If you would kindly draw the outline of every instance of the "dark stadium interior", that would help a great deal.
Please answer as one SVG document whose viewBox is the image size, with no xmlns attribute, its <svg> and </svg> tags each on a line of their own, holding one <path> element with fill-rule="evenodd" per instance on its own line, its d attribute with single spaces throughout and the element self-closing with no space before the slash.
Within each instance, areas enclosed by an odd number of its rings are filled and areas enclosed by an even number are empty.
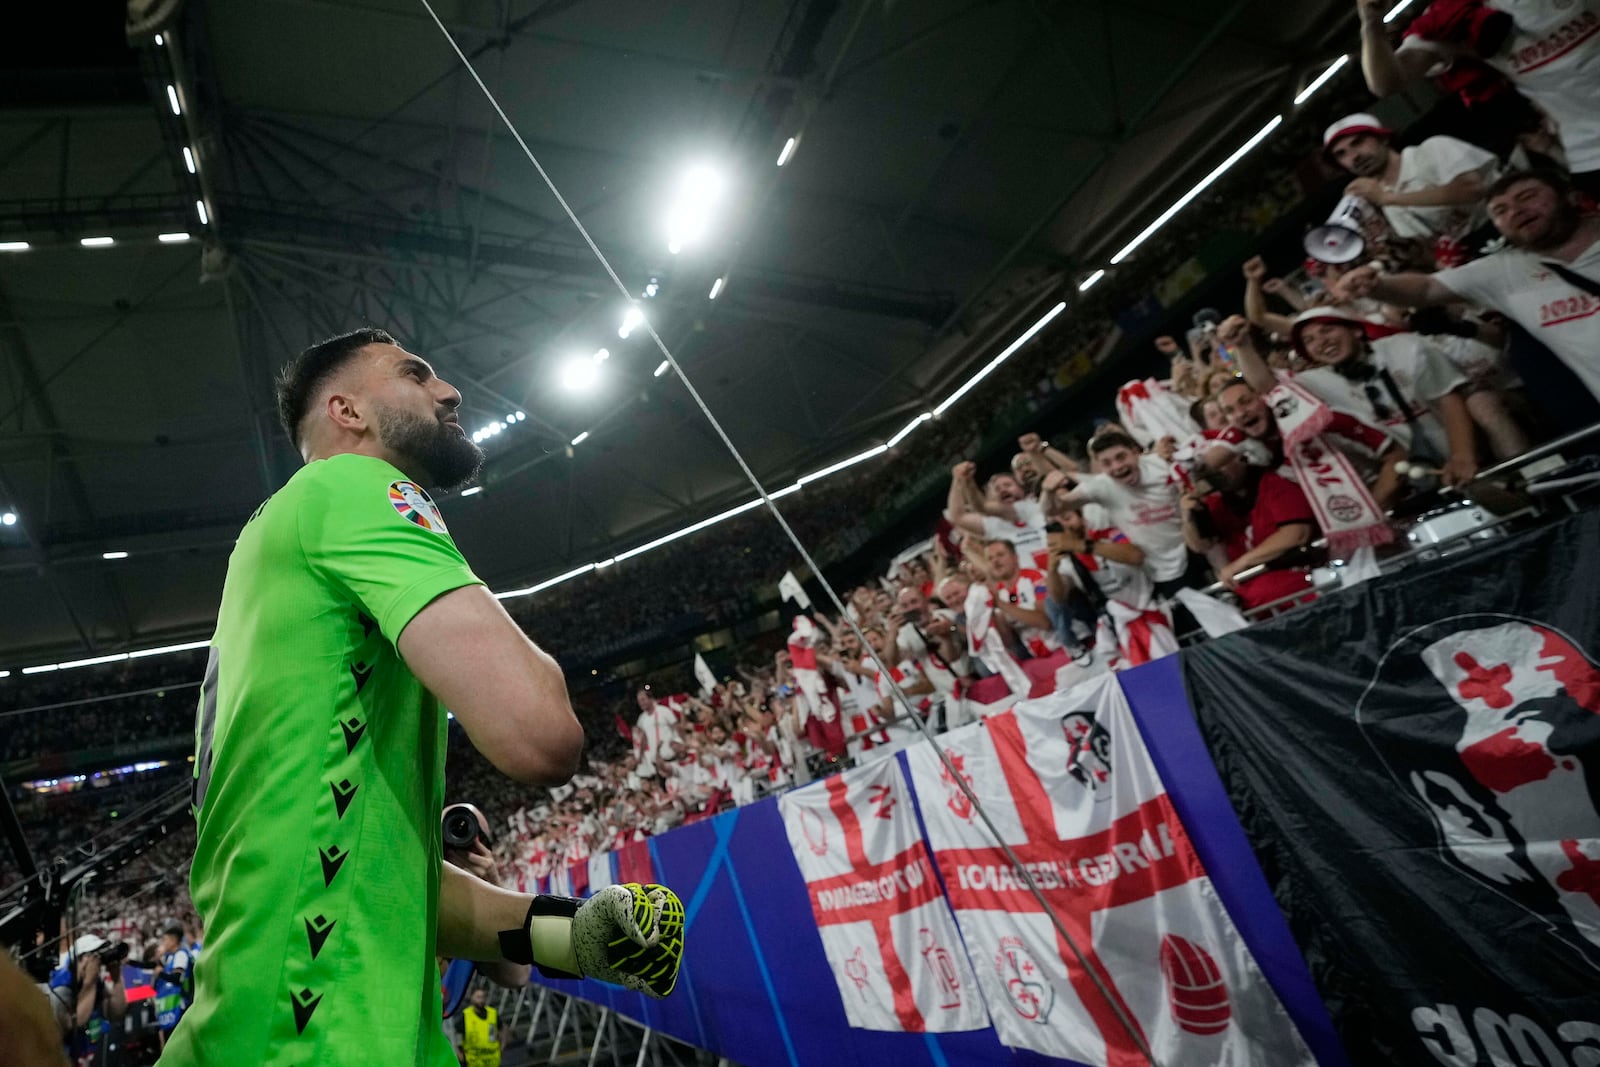
<svg viewBox="0 0 1600 1067">
<path fill-rule="evenodd" d="M 1360 262 L 1308 259 L 1308 231 L 1345 206 L 1352 177 L 1332 155 L 1332 123 L 1373 117 L 1397 148 L 1445 138 L 1485 157 L 1485 176 L 1565 161 L 1559 124 L 1535 120 L 1510 81 L 1474 91 L 1434 76 L 1379 95 L 1362 69 L 1361 17 L 1348 0 L 704 0 L 681 4 L 622 0 L 132 0 L 40 8 L 41 27 L 4 45 L 0 114 L 0 781 L 15 815 L 0 846 L 0 925 L 8 944 L 53 877 L 81 876 L 61 926 L 126 943 L 146 963 L 164 923 L 197 921 L 188 886 L 197 702 L 228 564 L 242 525 L 303 465 L 278 422 L 274 374 L 303 347 L 363 325 L 385 328 L 462 392 L 461 423 L 487 455 L 476 482 L 434 498 L 461 553 L 523 631 L 560 663 L 587 741 L 577 776 L 549 790 L 511 782 L 451 722 L 445 796 L 483 809 L 506 887 L 536 893 L 586 861 L 912 745 L 920 728 L 948 731 L 1093 672 L 1132 667 L 1228 630 L 1168 586 L 1184 583 L 1244 628 L 1375 576 L 1427 565 L 1594 505 L 1592 480 L 1538 494 L 1526 483 L 1593 446 L 1563 436 L 1596 420 L 1578 376 L 1545 381 L 1497 307 L 1424 319 L 1411 303 L 1344 281 L 1372 259 L 1390 273 L 1444 270 L 1498 247 L 1478 190 L 1473 234 L 1404 234 L 1375 206 Z M 1398 333 L 1455 375 L 1437 396 L 1395 397 L 1404 413 L 1351 448 L 1362 521 L 1311 489 L 1279 402 L 1255 381 L 1331 373 L 1314 347 L 1341 323 L 1300 313 L 1337 304 L 1361 308 L 1357 363 Z M 1148 544 L 1120 517 L 1126 490 L 1093 490 L 1124 432 L 1131 465 L 1159 465 L 1168 510 Z M 1096 541 L 1136 547 L 1127 611 L 1162 630 L 1147 649 L 1092 581 Z M 1263 553 L 1264 478 L 1294 497 L 1271 517 L 1305 537 Z M 561 1051 L 530 1023 L 508 1065 Z M 1268 429 L 1257 433 L 1228 397 L 1248 381 Z M 1394 5 L 1391 38 L 1424 12 L 1479 0 Z M 97 1063 L 154 1063 L 149 1033 Z M 1258 469 L 1230 489 L 1220 449 Z M 652 1038 L 617 1034 L 611 1050 L 642 1057 Z M 1163 537 L 1189 570 L 1159 573 Z M 803 611 L 779 584 L 796 578 L 815 606 Z M 24 954 L 66 952 L 54 929 Z M 983 546 L 1014 545 L 1010 576 Z M 1431 418 L 1448 448 L 1424 446 Z"/>
</svg>

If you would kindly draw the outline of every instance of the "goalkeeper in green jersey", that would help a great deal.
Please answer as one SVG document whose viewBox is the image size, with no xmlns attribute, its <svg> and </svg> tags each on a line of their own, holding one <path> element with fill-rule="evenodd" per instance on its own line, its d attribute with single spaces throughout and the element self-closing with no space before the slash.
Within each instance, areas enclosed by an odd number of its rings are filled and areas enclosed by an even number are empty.
<svg viewBox="0 0 1600 1067">
<path fill-rule="evenodd" d="M 306 463 L 246 524 L 231 556 L 197 716 L 193 807 L 199 830 L 190 889 L 209 936 L 195 970 L 195 1001 L 165 1046 L 162 1067 L 197 1065 L 449 1065 L 457 1062 L 442 1031 L 437 956 L 535 964 L 548 976 L 590 976 L 664 997 L 675 983 L 682 950 L 683 906 L 660 886 L 613 886 L 585 902 L 508 893 L 442 861 L 441 824 L 448 706 L 475 745 L 499 770 L 521 783 L 556 785 L 573 774 L 583 741 L 558 665 L 523 634 L 465 563 L 427 489 L 455 488 L 474 477 L 483 455 L 458 424 L 459 393 L 382 330 L 364 329 L 315 345 L 285 368 L 278 386 L 281 420 Z"/>
</svg>

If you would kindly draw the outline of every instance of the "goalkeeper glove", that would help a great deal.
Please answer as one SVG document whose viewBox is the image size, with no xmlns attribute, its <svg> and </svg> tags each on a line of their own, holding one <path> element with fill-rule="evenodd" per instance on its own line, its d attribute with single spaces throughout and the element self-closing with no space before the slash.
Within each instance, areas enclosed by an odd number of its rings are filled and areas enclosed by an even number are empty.
<svg viewBox="0 0 1600 1067">
<path fill-rule="evenodd" d="M 663 998 L 673 989 L 682 961 L 684 912 L 680 899 L 666 886 L 630 884 L 609 886 L 583 902 L 573 898 L 542 895 L 535 897 L 522 928 L 500 932 L 502 954 L 512 962 L 536 965 L 545 977 L 574 979 L 585 976 Z"/>
</svg>

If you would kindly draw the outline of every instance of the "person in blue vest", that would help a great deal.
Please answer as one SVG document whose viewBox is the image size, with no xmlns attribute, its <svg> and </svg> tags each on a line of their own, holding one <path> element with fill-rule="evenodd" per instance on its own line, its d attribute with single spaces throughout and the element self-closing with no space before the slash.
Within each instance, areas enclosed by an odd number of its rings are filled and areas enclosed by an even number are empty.
<svg viewBox="0 0 1600 1067">
<path fill-rule="evenodd" d="M 154 978 L 158 1031 L 162 1047 L 193 1000 L 193 957 L 184 945 L 184 928 L 181 922 L 170 920 L 164 926 L 161 935 L 159 965 Z"/>
</svg>

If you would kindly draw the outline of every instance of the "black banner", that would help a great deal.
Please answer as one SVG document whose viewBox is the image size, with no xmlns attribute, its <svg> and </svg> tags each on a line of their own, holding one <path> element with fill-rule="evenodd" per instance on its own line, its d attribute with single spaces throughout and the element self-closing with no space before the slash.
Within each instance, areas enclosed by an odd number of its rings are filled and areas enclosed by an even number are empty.
<svg viewBox="0 0 1600 1067">
<path fill-rule="evenodd" d="M 1600 513 L 1589 512 L 1453 559 L 1427 564 L 1337 594 L 1308 609 L 1182 653 L 1186 684 L 1207 745 L 1354 1064 L 1592 1067 L 1600 1064 L 1600 668 Z"/>
</svg>

